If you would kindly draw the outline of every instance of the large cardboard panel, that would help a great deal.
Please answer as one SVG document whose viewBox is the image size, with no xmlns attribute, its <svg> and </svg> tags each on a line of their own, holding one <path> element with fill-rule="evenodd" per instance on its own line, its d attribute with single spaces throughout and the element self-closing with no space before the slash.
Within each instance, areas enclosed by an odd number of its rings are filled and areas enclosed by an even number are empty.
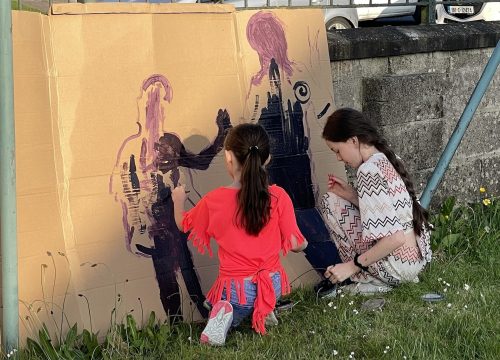
<svg viewBox="0 0 500 360">
<path fill-rule="evenodd" d="M 13 19 L 15 70 L 16 139 L 18 171 L 20 298 L 28 304 L 23 311 L 30 313 L 29 304 L 41 299 L 68 303 L 65 310 L 70 320 L 90 327 L 89 306 L 94 330 L 107 328 L 113 308 L 120 307 L 116 317 L 153 310 L 163 318 L 181 309 L 185 320 L 198 320 L 205 314 L 200 302 L 217 276 L 218 264 L 216 246 L 213 259 L 199 254 L 174 227 L 169 189 L 179 183 L 186 184 L 190 192 L 189 201 L 193 206 L 206 192 L 229 182 L 220 150 L 225 127 L 243 122 L 259 122 L 269 130 L 275 146 L 285 144 L 275 155 L 270 173 L 272 180 L 288 190 L 301 214 L 298 218 L 300 224 L 319 221 L 316 206 L 320 194 L 326 190 L 327 174 L 333 172 L 344 177 L 344 168 L 336 163 L 321 138 L 321 129 L 333 105 L 326 37 L 320 10 L 288 10 L 235 12 L 233 6 L 196 4 L 182 5 L 116 4 L 69 4 L 53 6 L 50 16 L 16 12 Z M 320 278 L 313 269 L 318 267 L 313 253 L 288 255 L 283 261 L 294 287 L 313 283 Z M 284 171 L 298 180 L 292 185 L 280 176 Z M 328 235 L 320 232 L 315 241 L 330 243 Z"/>
</svg>

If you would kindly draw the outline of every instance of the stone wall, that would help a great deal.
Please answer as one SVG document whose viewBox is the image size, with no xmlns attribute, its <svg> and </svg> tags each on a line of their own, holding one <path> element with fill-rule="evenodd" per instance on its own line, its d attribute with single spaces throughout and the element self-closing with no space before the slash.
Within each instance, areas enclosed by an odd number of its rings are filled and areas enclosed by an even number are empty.
<svg viewBox="0 0 500 360">
<path fill-rule="evenodd" d="M 375 28 L 357 29 L 358 34 L 350 30 L 328 33 L 335 104 L 337 108 L 346 106 L 360 109 L 380 125 L 383 133 L 395 151 L 404 161 L 413 177 L 418 193 L 423 190 L 467 103 L 500 36 L 500 23 L 482 23 L 436 25 L 432 26 Z M 486 187 L 489 194 L 500 195 L 499 173 L 500 167 L 500 71 L 499 67 L 482 100 L 464 137 L 432 201 L 433 207 L 448 196 L 455 196 L 462 202 L 476 201 L 485 195 L 479 193 L 479 186 Z"/>
</svg>

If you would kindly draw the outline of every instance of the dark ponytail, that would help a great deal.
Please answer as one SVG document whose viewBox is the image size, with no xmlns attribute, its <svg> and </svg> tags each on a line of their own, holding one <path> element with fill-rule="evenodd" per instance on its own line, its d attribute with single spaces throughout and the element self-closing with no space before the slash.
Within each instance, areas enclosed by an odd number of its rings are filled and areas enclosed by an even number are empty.
<svg viewBox="0 0 500 360">
<path fill-rule="evenodd" d="M 226 138 L 225 145 L 225 149 L 232 151 L 241 166 L 241 188 L 238 193 L 237 197 L 238 203 L 238 208 L 236 216 L 238 222 L 246 231 L 249 235 L 258 235 L 264 226 L 269 222 L 271 209 L 268 176 L 264 166 L 263 166 L 268 158 L 270 149 L 269 142 L 269 138 L 265 130 L 260 125 L 252 124 L 241 124 L 231 129 Z"/>
<path fill-rule="evenodd" d="M 415 233 L 419 236 L 422 234 L 423 227 L 428 225 L 428 212 L 419 203 L 415 191 L 413 183 L 403 164 L 388 145 L 386 140 L 381 136 L 375 126 L 361 112 L 348 108 L 342 108 L 330 115 L 324 128 L 322 136 L 325 139 L 332 142 L 343 142 L 354 136 L 358 137 L 358 140 L 362 143 L 375 146 L 379 151 L 383 153 L 391 163 L 402 179 L 412 200 L 413 206 L 413 225 Z"/>
</svg>

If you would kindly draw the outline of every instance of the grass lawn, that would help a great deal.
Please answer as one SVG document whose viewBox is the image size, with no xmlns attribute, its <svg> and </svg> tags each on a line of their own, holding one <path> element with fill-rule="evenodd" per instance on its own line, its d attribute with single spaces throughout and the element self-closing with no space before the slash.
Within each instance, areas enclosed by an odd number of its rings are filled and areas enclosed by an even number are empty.
<svg viewBox="0 0 500 360">
<path fill-rule="evenodd" d="M 363 311 L 360 305 L 368 298 L 341 294 L 334 299 L 318 300 L 310 289 L 295 289 L 291 297 L 297 304 L 292 310 L 279 315 L 280 325 L 269 330 L 269 336 L 260 336 L 253 332 L 248 324 L 229 334 L 225 347 L 216 348 L 200 345 L 199 337 L 204 325 L 200 324 L 168 326 L 152 320 L 140 329 L 131 318 L 108 333 L 107 341 L 99 346 L 87 335 L 78 334 L 66 341 L 63 346 L 55 348 L 42 338 L 16 355 L 24 359 L 90 359 L 91 349 L 95 359 L 348 359 L 500 359 L 500 323 L 499 318 L 500 296 L 500 201 L 492 199 L 490 203 L 456 208 L 452 201 L 446 201 L 439 213 L 432 217 L 436 229 L 433 233 L 434 260 L 422 274 L 420 283 L 403 286 L 383 296 L 387 302 L 381 311 Z M 445 296 L 443 301 L 432 303 L 423 302 L 420 297 L 427 292 L 438 292 Z"/>
</svg>

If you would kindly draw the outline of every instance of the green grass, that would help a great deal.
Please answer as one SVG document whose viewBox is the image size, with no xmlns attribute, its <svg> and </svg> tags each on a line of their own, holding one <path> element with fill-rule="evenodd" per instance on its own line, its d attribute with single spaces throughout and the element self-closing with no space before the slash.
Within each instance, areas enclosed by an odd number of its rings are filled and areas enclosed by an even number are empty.
<svg viewBox="0 0 500 360">
<path fill-rule="evenodd" d="M 386 303 L 381 311 L 361 311 L 365 297 L 347 295 L 328 300 L 318 300 L 310 289 L 296 289 L 291 296 L 296 305 L 291 311 L 279 315 L 280 325 L 270 329 L 268 336 L 259 336 L 246 324 L 228 335 L 226 346 L 219 348 L 203 346 L 198 340 L 204 324 L 183 324 L 170 327 L 152 319 L 140 330 L 131 319 L 108 333 L 107 341 L 94 351 L 94 359 L 325 359 L 348 358 L 364 359 L 500 359 L 500 323 L 499 319 L 500 293 L 500 201 L 494 199 L 488 207 L 482 204 L 456 208 L 453 200 L 448 200 L 433 218 L 436 229 L 433 233 L 434 260 L 421 275 L 421 283 L 405 285 L 384 296 Z M 75 338 L 65 342 L 67 358 L 60 348 L 54 349 L 63 359 L 90 359 L 89 349 L 96 349 L 96 343 L 77 334 Z M 21 359 L 54 358 L 47 341 L 37 340 L 38 344 L 46 345 L 44 356 L 34 356 L 35 349 L 18 351 Z M 428 304 L 420 299 L 427 292 L 438 292 L 446 296 L 442 302 Z"/>
</svg>

